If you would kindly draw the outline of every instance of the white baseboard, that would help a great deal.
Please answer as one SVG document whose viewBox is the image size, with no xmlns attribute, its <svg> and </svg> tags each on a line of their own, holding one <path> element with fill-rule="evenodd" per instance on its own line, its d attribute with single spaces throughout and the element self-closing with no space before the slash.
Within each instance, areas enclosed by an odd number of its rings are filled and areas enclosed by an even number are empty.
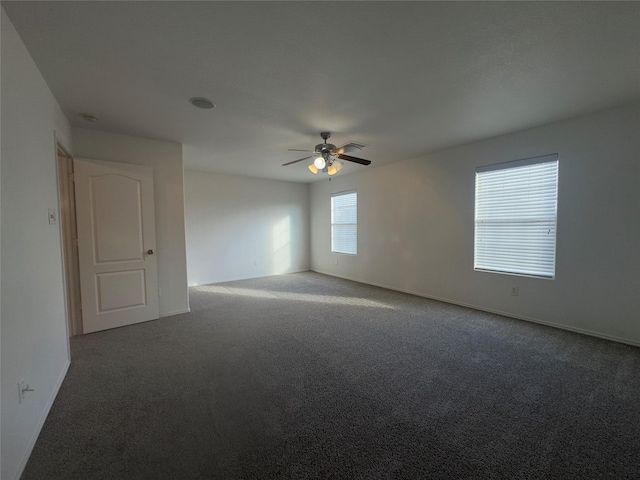
<svg viewBox="0 0 640 480">
<path fill-rule="evenodd" d="M 41 416 L 37 423 L 36 428 L 32 437 L 30 440 L 24 455 L 18 467 L 14 480 L 18 480 L 21 476 L 24 470 L 35 445 L 44 424 L 61 386 L 67 373 L 70 363 L 68 359 L 63 367 L 61 373 L 54 386 L 53 391 L 48 400 Z"/>
<path fill-rule="evenodd" d="M 250 276 L 235 277 L 227 279 L 218 280 L 208 283 L 188 284 L 188 287 L 196 287 L 206 285 L 210 285 L 238 281 L 265 278 L 282 275 L 286 275 L 311 271 L 313 271 L 309 268 L 305 268 L 303 269 L 298 269 L 284 272 L 280 273 L 273 273 L 264 275 Z"/>
<path fill-rule="evenodd" d="M 630 340 L 610 335 L 542 320 L 531 317 L 524 316 L 471 304 L 461 302 L 439 297 L 427 295 L 422 293 L 366 281 L 360 279 L 339 275 L 316 269 L 310 269 L 312 271 L 326 275 L 344 279 L 404 293 L 469 308 L 490 313 L 498 314 L 503 316 L 531 322 L 561 329 L 608 340 L 633 346 L 640 347 L 640 343 Z"/>
<path fill-rule="evenodd" d="M 181 314 L 188 313 L 190 312 L 190 308 L 185 309 L 172 312 L 164 313 L 160 314 L 159 317 L 160 318 L 176 315 Z"/>
</svg>

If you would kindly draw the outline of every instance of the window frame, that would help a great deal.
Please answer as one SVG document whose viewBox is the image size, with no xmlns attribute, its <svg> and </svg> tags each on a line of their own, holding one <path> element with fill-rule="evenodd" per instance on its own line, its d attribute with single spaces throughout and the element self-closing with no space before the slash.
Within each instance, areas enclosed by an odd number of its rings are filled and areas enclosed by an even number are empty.
<svg viewBox="0 0 640 480">
<path fill-rule="evenodd" d="M 473 265 L 474 271 L 498 274 L 520 276 L 543 279 L 552 279 L 556 278 L 557 253 L 558 211 L 559 185 L 559 155 L 555 153 L 542 156 L 534 157 L 477 167 L 475 171 L 474 198 L 474 220 Z M 520 217 L 512 217 L 507 220 L 479 220 L 478 212 L 480 203 L 487 202 L 488 193 L 484 192 L 484 198 L 479 199 L 479 175 L 488 172 L 509 170 L 514 168 L 554 163 L 553 179 L 555 184 L 551 183 L 546 188 L 550 190 L 554 189 L 552 204 L 553 215 L 546 214 L 547 218 L 527 218 L 526 211 L 520 212 Z M 516 247 L 509 252 L 516 258 L 520 253 L 520 258 L 514 259 L 514 263 L 509 266 L 496 266 L 501 260 L 506 262 L 508 255 L 504 255 L 500 260 L 493 260 L 493 268 L 487 266 L 486 259 L 491 249 L 497 250 L 496 244 L 509 237 L 499 233 L 499 228 L 493 231 L 494 240 L 491 247 L 483 249 L 479 241 L 479 225 L 498 225 L 500 224 L 517 229 L 518 225 L 531 227 L 537 224 L 541 226 L 552 226 L 553 236 L 552 244 L 540 241 L 536 248 L 523 252 L 518 252 Z M 531 253 L 548 257 L 545 262 L 540 261 L 540 265 L 545 265 L 538 272 L 531 266 L 527 267 L 523 265 L 527 263 L 523 256 Z M 505 181 L 500 188 L 510 185 L 512 189 L 525 178 L 521 177 Z M 522 241 L 526 234 L 521 232 L 515 235 Z M 538 187 L 539 191 L 534 193 L 544 194 L 545 187 Z M 505 204 L 492 207 L 499 211 L 501 206 L 503 209 Z M 548 202 L 552 197 L 547 193 L 545 198 Z M 540 207 L 541 216 L 544 209 Z M 546 210 L 551 209 L 547 204 Z M 487 208 L 485 203 L 483 211 Z"/>
<path fill-rule="evenodd" d="M 351 190 L 343 191 L 331 193 L 330 206 L 330 243 L 331 253 L 346 255 L 356 256 L 358 251 L 358 199 L 357 190 L 353 189 Z M 334 222 L 334 198 L 350 195 L 355 195 L 355 222 L 351 223 L 342 223 Z M 351 225 L 355 226 L 355 234 L 354 251 L 352 252 L 336 250 L 337 246 L 334 245 L 334 227 L 338 225 Z"/>
</svg>

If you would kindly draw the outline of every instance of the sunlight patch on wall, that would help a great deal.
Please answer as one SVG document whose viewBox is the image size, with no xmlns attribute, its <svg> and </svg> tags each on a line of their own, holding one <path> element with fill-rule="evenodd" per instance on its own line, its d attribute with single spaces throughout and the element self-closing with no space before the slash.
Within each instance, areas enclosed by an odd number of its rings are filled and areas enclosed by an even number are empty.
<svg viewBox="0 0 640 480">
<path fill-rule="evenodd" d="M 277 223 L 272 228 L 272 237 L 271 241 L 272 245 L 271 258 L 272 265 L 271 274 L 279 274 L 287 272 L 291 266 L 291 220 L 289 215 Z"/>
<path fill-rule="evenodd" d="M 348 297 L 324 295 L 262 290 L 255 289 L 237 288 L 214 285 L 206 285 L 204 286 L 192 287 L 197 291 L 217 294 L 228 295 L 251 297 L 266 299 L 275 299 L 297 301 L 311 302 L 324 304 L 379 308 L 392 309 L 392 307 L 382 303 L 364 298 L 354 297 Z"/>
</svg>

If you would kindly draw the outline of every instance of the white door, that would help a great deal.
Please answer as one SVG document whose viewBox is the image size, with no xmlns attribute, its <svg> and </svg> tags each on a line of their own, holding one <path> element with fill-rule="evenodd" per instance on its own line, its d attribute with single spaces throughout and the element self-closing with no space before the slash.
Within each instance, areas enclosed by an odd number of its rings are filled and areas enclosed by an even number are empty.
<svg viewBox="0 0 640 480">
<path fill-rule="evenodd" d="M 151 167 L 83 159 L 74 159 L 80 281 L 82 305 L 83 334 L 141 322 L 158 318 L 158 299 L 153 186 L 153 176 Z"/>
</svg>

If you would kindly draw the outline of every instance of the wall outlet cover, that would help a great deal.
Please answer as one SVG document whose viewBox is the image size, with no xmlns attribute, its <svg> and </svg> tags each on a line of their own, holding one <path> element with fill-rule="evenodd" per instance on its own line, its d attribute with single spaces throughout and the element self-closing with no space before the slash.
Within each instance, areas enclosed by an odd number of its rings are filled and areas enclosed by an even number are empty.
<svg viewBox="0 0 640 480">
<path fill-rule="evenodd" d="M 57 214 L 55 209 L 51 208 L 49 208 L 48 211 L 48 220 L 50 225 L 55 225 L 57 222 Z"/>
</svg>

